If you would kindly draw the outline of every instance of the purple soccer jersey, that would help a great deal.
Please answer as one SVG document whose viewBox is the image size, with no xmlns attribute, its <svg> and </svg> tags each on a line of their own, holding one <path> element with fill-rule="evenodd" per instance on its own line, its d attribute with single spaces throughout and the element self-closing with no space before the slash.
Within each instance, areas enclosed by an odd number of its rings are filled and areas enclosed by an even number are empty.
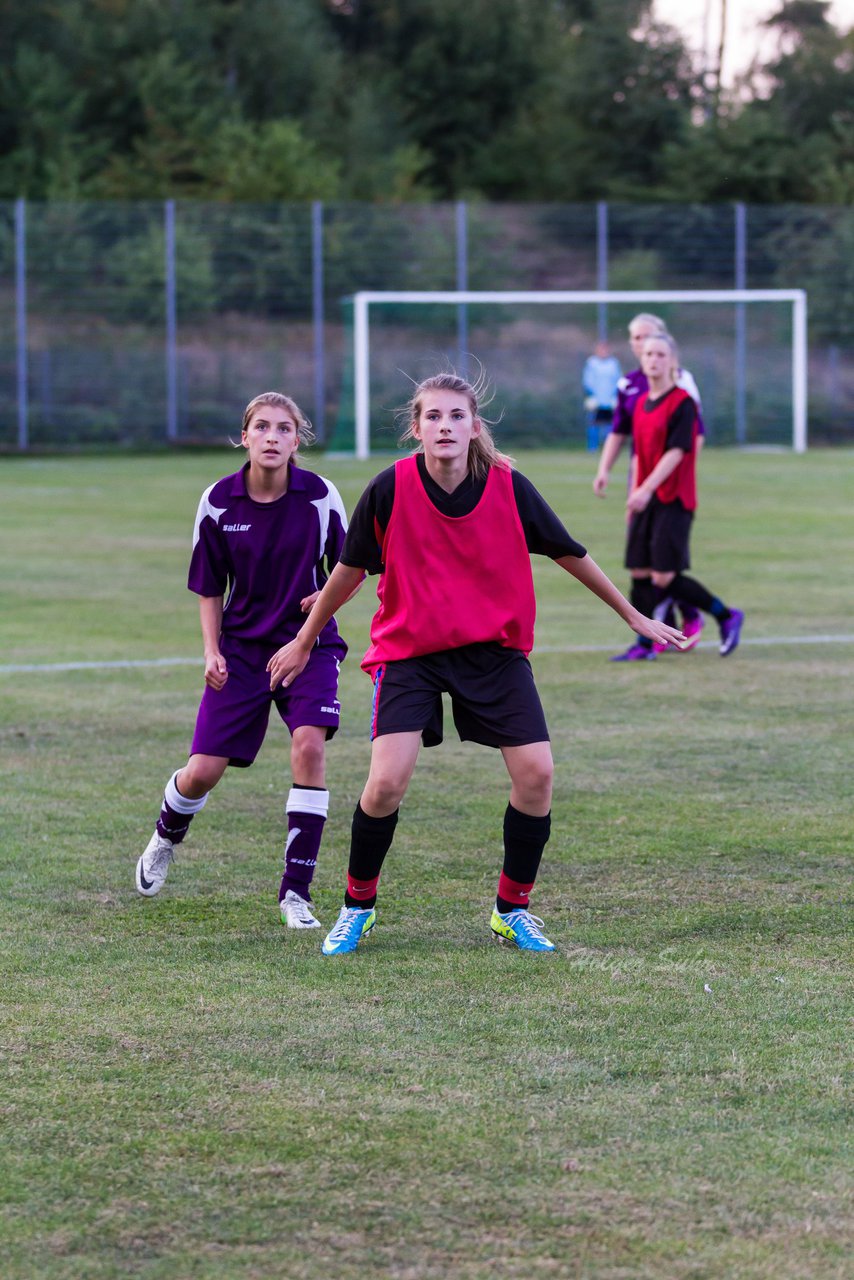
<svg viewBox="0 0 854 1280">
<path fill-rule="evenodd" d="M 293 639 L 305 619 L 299 602 L 322 587 L 338 560 L 348 525 L 343 504 L 335 487 L 322 476 L 290 466 L 287 492 L 273 503 L 257 503 L 246 493 L 245 468 L 213 484 L 202 496 L 196 516 L 188 588 L 200 596 L 225 597 L 220 644 L 229 674 L 223 690 L 204 689 L 190 753 L 228 757 L 233 765 L 246 766 L 253 762 L 263 741 L 272 704 L 291 732 L 303 725 L 324 726 L 330 738 L 338 728 L 340 708 L 337 696 L 338 668 L 347 651 L 333 618 L 324 626 L 305 669 L 289 688 L 270 691 L 266 663 L 275 650 Z"/>
<path fill-rule="evenodd" d="M 630 435 L 632 428 L 632 416 L 639 397 L 648 390 L 648 380 L 642 370 L 637 369 L 621 377 L 618 384 L 617 401 L 613 419 L 612 430 L 618 434 Z M 695 402 L 697 410 L 697 429 L 699 435 L 706 435 L 706 430 L 702 415 L 702 409 L 700 397 L 695 380 L 688 370 L 681 369 L 676 381 L 676 385 L 687 391 Z"/>
<path fill-rule="evenodd" d="M 247 467 L 214 483 L 202 496 L 196 518 L 187 587 L 202 597 L 226 596 L 222 624 L 223 638 L 251 648 L 264 647 L 271 653 L 295 637 L 305 618 L 299 602 L 321 588 L 338 560 L 348 523 L 338 490 L 323 477 L 290 465 L 287 492 L 273 503 L 255 502 L 246 491 L 245 475 Z M 320 634 L 318 646 L 334 648 L 342 658 L 346 650 L 332 618 Z"/>
</svg>

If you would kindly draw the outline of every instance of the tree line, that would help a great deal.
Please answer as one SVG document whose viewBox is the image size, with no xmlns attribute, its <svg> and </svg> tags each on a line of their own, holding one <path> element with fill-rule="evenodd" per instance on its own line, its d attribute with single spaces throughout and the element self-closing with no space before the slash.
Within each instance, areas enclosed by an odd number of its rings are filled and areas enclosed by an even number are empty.
<svg viewBox="0 0 854 1280">
<path fill-rule="evenodd" d="M 728 89 L 693 57 L 678 32 L 654 20 L 648 0 L 232 0 L 0 0 L 0 197 L 46 200 L 193 198 L 218 201 L 325 200 L 396 202 L 465 199 L 556 202 L 621 201 L 851 203 L 854 195 L 854 29 L 839 32 L 829 21 L 826 0 L 786 0 L 766 25 L 776 38 L 774 54 Z"/>
</svg>

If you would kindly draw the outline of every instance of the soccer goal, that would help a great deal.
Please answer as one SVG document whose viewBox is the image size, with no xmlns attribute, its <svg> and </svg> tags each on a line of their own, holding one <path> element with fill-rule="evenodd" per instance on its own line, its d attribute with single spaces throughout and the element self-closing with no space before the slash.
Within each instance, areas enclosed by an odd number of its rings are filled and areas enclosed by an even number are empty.
<svg viewBox="0 0 854 1280">
<path fill-rule="evenodd" d="M 580 291 L 361 291 L 353 296 L 353 352 L 355 451 L 359 459 L 371 456 L 371 411 L 390 412 L 389 400 L 399 393 L 400 372 L 419 378 L 428 357 L 433 371 L 442 360 L 465 372 L 469 351 L 482 361 L 504 404 L 512 406 L 512 417 L 529 427 L 533 443 L 569 441 L 572 434 L 554 425 L 563 414 L 567 423 L 574 421 L 580 343 L 591 347 L 606 315 L 615 348 L 623 356 L 625 327 L 635 313 L 650 310 L 661 314 L 680 344 L 683 362 L 694 374 L 700 388 L 710 441 L 750 446 L 789 444 L 799 454 L 807 448 L 807 299 L 800 289 L 738 290 Z M 383 369 L 372 372 L 371 344 L 382 352 Z"/>
</svg>

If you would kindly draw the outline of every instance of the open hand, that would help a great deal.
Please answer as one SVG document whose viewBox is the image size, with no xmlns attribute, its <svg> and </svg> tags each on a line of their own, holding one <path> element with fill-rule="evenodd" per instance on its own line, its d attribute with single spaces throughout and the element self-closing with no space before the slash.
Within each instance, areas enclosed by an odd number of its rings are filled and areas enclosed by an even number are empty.
<svg viewBox="0 0 854 1280">
<path fill-rule="evenodd" d="M 639 613 L 636 620 L 632 624 L 633 629 L 639 634 L 650 639 L 655 643 L 666 645 L 673 645 L 677 648 L 681 648 L 688 643 L 688 639 L 680 630 Z"/>
</svg>

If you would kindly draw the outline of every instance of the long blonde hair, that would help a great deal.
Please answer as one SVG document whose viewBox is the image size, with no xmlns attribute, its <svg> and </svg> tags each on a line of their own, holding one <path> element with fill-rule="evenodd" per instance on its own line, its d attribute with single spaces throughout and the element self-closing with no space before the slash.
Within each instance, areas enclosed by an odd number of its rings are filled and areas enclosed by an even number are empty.
<svg viewBox="0 0 854 1280">
<path fill-rule="evenodd" d="M 258 408 L 264 405 L 268 405 L 285 410 L 293 416 L 297 429 L 297 435 L 301 445 L 310 445 L 316 438 L 310 421 L 294 400 L 283 393 L 272 391 L 259 394 L 249 402 L 244 410 L 241 427 L 241 434 L 246 431 L 253 415 Z M 297 450 L 289 458 L 292 465 L 297 465 Z"/>
<path fill-rule="evenodd" d="M 401 443 L 417 439 L 414 428 L 420 418 L 425 394 L 432 391 L 449 391 L 466 397 L 473 417 L 480 418 L 481 432 L 470 440 L 468 452 L 468 468 L 476 479 L 484 479 L 492 467 L 507 470 L 512 469 L 515 460 L 497 449 L 490 429 L 495 424 L 483 418 L 479 406 L 489 403 L 487 380 L 483 370 L 474 385 L 451 370 L 426 378 L 415 386 L 412 396 L 398 411 L 398 419 L 405 424 L 400 437 Z M 424 453 L 423 445 L 420 441 L 414 453 Z"/>
</svg>

